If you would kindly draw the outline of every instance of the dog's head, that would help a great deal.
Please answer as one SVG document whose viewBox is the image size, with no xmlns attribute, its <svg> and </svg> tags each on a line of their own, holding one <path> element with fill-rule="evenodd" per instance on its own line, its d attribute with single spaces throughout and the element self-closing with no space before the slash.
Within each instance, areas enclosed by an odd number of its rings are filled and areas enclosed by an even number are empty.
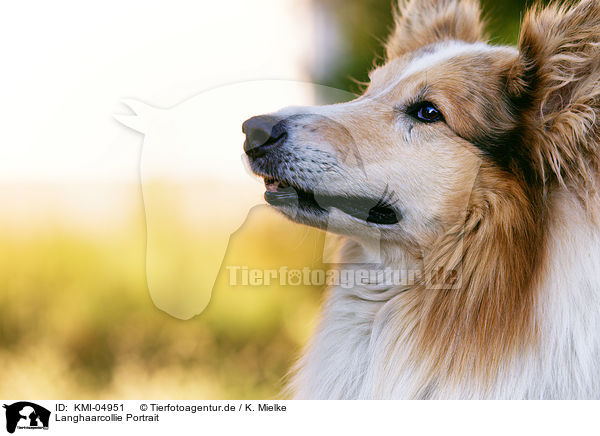
<svg viewBox="0 0 600 436">
<path fill-rule="evenodd" d="M 558 6 L 526 14 L 518 48 L 486 44 L 478 4 L 471 0 L 412 0 L 399 5 L 395 28 L 387 43 L 387 61 L 370 73 L 370 83 L 364 94 L 351 102 L 321 107 L 288 108 L 275 113 L 251 118 L 242 125 L 247 138 L 244 147 L 251 170 L 265 179 L 266 201 L 296 221 L 352 235 L 373 234 L 363 230 L 377 228 L 384 239 L 419 245 L 429 244 L 447 228 L 475 216 L 478 224 L 493 209 L 501 209 L 504 198 L 539 198 L 555 185 L 580 186 L 595 166 L 588 154 L 597 130 L 594 123 L 598 107 L 600 64 L 600 1 L 587 0 L 570 9 Z"/>
</svg>

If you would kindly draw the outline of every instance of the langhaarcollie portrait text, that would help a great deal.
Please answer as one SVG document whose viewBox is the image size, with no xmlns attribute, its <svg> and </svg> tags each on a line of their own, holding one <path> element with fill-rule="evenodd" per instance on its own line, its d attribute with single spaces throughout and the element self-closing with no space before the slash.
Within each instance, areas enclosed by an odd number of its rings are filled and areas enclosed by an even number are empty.
<svg viewBox="0 0 600 436">
<path fill-rule="evenodd" d="M 295 107 L 248 119 L 242 127 L 246 137 L 244 148 L 250 168 L 266 182 L 265 200 L 289 219 L 339 234 L 338 268 L 421 271 L 418 280 L 404 285 L 390 284 L 382 273 L 349 288 L 335 285 L 327 291 L 316 330 L 290 377 L 289 394 L 296 398 L 327 399 L 600 399 L 600 216 L 599 177 L 600 149 L 600 0 L 533 8 L 524 16 L 517 48 L 488 44 L 476 0 L 401 0 L 396 9 L 395 27 L 386 44 L 386 61 L 372 70 L 365 94 L 350 102 L 320 107 Z M 436 275 L 452 277 L 442 286 L 433 286 L 430 278 Z"/>
</svg>

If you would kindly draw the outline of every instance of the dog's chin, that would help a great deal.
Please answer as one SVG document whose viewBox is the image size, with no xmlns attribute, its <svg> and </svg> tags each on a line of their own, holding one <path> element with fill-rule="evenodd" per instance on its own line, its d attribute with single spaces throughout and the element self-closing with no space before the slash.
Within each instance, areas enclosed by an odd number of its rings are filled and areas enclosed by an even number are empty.
<svg viewBox="0 0 600 436">
<path fill-rule="evenodd" d="M 400 213 L 396 210 L 371 198 L 324 193 L 312 191 L 295 186 L 292 182 L 282 181 L 269 176 L 264 176 L 266 191 L 264 196 L 266 202 L 294 221 L 326 230 L 332 208 L 346 215 L 351 222 L 369 225 L 388 226 L 396 224 L 400 221 Z"/>
</svg>

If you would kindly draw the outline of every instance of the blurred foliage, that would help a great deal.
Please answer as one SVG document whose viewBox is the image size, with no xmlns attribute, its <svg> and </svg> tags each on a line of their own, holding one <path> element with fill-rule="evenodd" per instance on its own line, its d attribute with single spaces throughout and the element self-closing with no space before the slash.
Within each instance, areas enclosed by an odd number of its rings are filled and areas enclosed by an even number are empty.
<svg viewBox="0 0 600 436">
<path fill-rule="evenodd" d="M 384 55 L 383 44 L 393 27 L 392 10 L 393 0 L 312 0 L 326 10 L 329 17 L 336 21 L 342 34 L 340 37 L 344 44 L 343 53 L 339 53 L 339 61 L 335 67 L 323 75 L 319 74 L 314 80 L 321 84 L 356 93 L 362 89 L 358 82 L 368 82 L 368 73 L 373 67 L 375 63 L 380 62 Z M 530 4 L 547 4 L 548 0 L 533 1 L 519 0 L 481 0 L 482 8 L 491 42 L 495 44 L 509 44 L 513 45 L 517 43 L 521 17 Z"/>
<path fill-rule="evenodd" d="M 150 299 L 145 279 L 145 233 L 143 219 L 136 219 L 103 233 L 77 232 L 71 228 L 49 225 L 34 232 L 13 230 L 3 223 L 0 239 L 0 282 L 3 288 L 0 297 L 0 398 L 128 398 L 233 399 L 277 397 L 283 386 L 283 379 L 309 334 L 318 306 L 321 289 L 317 287 L 287 286 L 230 286 L 227 265 L 242 265 L 250 268 L 309 267 L 318 268 L 323 241 L 322 232 L 295 225 L 262 206 L 254 209 L 245 224 L 233 235 L 209 305 L 203 313 L 189 321 L 178 320 L 157 309 Z M 209 253 L 211 241 L 203 240 L 204 247 Z"/>
</svg>

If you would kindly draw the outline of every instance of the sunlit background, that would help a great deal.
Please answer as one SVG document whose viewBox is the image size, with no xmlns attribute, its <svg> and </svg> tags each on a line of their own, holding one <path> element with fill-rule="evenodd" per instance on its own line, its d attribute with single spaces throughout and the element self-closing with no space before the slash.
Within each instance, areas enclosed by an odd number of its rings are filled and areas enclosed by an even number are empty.
<svg viewBox="0 0 600 436">
<path fill-rule="evenodd" d="M 322 268 L 323 234 L 288 222 L 261 205 L 261 182 L 251 177 L 237 158 L 232 165 L 230 149 L 241 155 L 242 136 L 239 124 L 245 112 L 277 104 L 308 104 L 324 100 L 320 88 L 302 85 L 310 82 L 356 93 L 370 68 L 382 55 L 381 43 L 391 27 L 390 0 L 324 0 L 182 1 L 82 2 L 61 0 L 52 2 L 17 1 L 0 6 L 1 103 L 0 160 L 0 397 L 13 399 L 60 398 L 277 398 L 288 370 L 313 329 L 322 291 L 319 286 L 230 286 L 225 265 L 244 265 L 257 268 Z M 174 110 L 213 92 L 256 81 L 296 81 L 299 85 L 257 100 L 242 92 L 211 100 L 211 116 L 219 118 L 203 131 L 203 147 L 214 147 L 212 158 L 198 163 L 199 175 L 169 163 L 169 151 L 152 161 L 161 164 L 145 172 L 142 153 L 148 151 L 148 138 L 120 123 L 113 116 L 132 113 L 121 101 L 132 98 L 166 110 Z M 486 1 L 485 8 L 494 42 L 515 43 L 523 0 Z M 165 279 L 155 293 L 149 292 L 146 260 L 149 228 L 157 241 L 167 241 L 159 251 Z M 222 260 L 216 235 L 228 231 L 227 217 L 242 216 Z M 196 198 L 219 198 L 219 208 L 194 204 Z M 172 196 L 172 180 L 185 188 L 186 196 Z M 206 271 L 214 265 L 222 268 L 216 280 Z M 167 198 L 149 213 L 153 198 Z M 169 150 L 168 141 L 162 141 L 162 150 Z"/>
</svg>

